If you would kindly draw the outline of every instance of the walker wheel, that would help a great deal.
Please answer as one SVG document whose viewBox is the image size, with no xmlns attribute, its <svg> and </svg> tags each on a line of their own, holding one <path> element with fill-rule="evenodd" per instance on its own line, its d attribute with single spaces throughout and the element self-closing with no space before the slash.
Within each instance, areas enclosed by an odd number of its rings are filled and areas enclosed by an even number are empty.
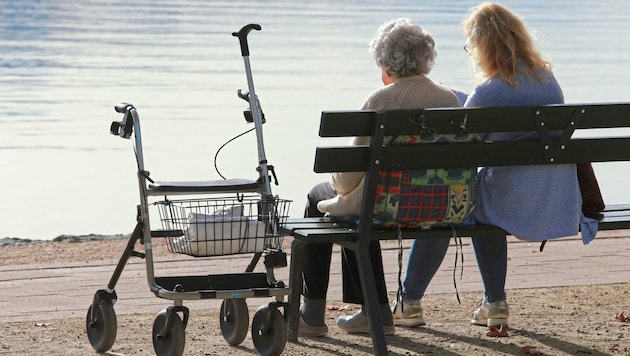
<svg viewBox="0 0 630 356">
<path fill-rule="evenodd" d="M 234 346 L 241 344 L 247 335 L 249 328 L 249 321 L 248 308 L 245 299 L 239 298 L 234 299 L 226 299 L 222 302 L 220 312 L 220 326 L 223 337 L 229 345 Z"/>
<path fill-rule="evenodd" d="M 284 349 L 287 341 L 287 330 L 286 323 L 281 312 L 276 308 L 263 305 L 255 313 L 252 322 L 252 337 L 255 348 L 262 356 L 271 356 L 280 355 Z"/>
<path fill-rule="evenodd" d="M 157 356 L 180 356 L 183 354 L 185 343 L 185 327 L 179 315 L 173 311 L 169 311 L 165 309 L 158 313 L 154 322 L 153 327 L 152 336 L 154 349 Z"/>
<path fill-rule="evenodd" d="M 94 302 L 88 309 L 86 319 L 86 332 L 90 343 L 95 351 L 103 353 L 111 349 L 115 341 L 117 332 L 117 318 L 111 301 L 107 300 L 102 300 L 99 302 Z"/>
</svg>

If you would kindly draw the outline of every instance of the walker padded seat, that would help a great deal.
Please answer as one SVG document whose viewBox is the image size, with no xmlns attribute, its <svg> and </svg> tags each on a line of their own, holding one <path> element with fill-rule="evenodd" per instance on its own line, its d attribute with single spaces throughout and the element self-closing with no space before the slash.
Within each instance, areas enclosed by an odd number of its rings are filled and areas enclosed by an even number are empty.
<svg viewBox="0 0 630 356">
<path fill-rule="evenodd" d="M 254 192 L 260 190 L 260 184 L 256 181 L 245 179 L 224 179 L 222 180 L 200 181 L 160 181 L 148 184 L 148 188 L 150 192 L 161 193 L 167 193 L 171 194 L 176 193 L 196 193 L 219 192 Z"/>
</svg>

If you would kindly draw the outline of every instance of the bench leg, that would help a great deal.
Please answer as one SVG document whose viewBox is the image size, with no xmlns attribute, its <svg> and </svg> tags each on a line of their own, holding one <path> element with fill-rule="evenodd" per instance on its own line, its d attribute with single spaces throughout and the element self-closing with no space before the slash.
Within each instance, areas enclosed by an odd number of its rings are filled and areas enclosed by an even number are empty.
<svg viewBox="0 0 630 356">
<path fill-rule="evenodd" d="M 356 255 L 364 300 L 365 305 L 363 307 L 367 315 L 371 333 L 375 355 L 388 355 L 386 340 L 383 325 L 383 319 L 381 315 L 378 297 L 376 290 L 376 285 L 373 271 L 373 267 L 369 252 L 369 243 L 364 244 L 360 244 L 356 251 Z"/>
<path fill-rule="evenodd" d="M 291 252 L 289 278 L 289 292 L 288 301 L 289 305 L 288 314 L 288 342 L 297 342 L 299 333 L 299 311 L 303 281 L 302 280 L 303 258 L 305 243 L 301 241 L 294 239 L 291 246 Z"/>
</svg>

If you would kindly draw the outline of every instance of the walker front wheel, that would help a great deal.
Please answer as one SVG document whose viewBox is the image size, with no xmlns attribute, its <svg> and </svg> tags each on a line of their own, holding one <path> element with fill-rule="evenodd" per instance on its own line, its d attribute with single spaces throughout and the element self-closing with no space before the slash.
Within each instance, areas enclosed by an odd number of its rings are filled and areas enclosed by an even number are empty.
<svg viewBox="0 0 630 356">
<path fill-rule="evenodd" d="M 276 308 L 263 305 L 255 313 L 252 322 L 252 337 L 255 348 L 262 356 L 271 356 L 280 355 L 284 349 L 287 341 L 287 329 L 285 321 L 281 312 Z"/>
<path fill-rule="evenodd" d="M 157 356 L 180 356 L 183 354 L 185 343 L 185 327 L 179 315 L 175 311 L 162 310 L 156 317 L 153 326 L 152 336 L 154 349 Z"/>
<path fill-rule="evenodd" d="M 222 302 L 220 312 L 220 324 L 222 335 L 229 345 L 234 346 L 241 344 L 246 337 L 249 329 L 249 321 L 248 308 L 245 299 L 240 298 L 236 299 L 226 299 Z"/>
<path fill-rule="evenodd" d="M 101 353 L 110 350 L 114 343 L 116 338 L 117 328 L 117 318 L 111 301 L 103 300 L 99 302 L 95 302 L 88 308 L 86 319 L 86 332 L 90 343 L 94 350 Z"/>
</svg>

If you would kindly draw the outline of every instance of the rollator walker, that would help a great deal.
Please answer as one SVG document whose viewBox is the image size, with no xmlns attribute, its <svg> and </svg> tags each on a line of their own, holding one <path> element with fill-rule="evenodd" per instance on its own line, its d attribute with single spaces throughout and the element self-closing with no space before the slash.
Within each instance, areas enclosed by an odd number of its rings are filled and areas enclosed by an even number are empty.
<svg viewBox="0 0 630 356">
<path fill-rule="evenodd" d="M 158 313 L 153 324 L 152 335 L 154 349 L 157 355 L 183 355 L 185 341 L 185 331 L 189 318 L 189 309 L 183 305 L 183 300 L 223 299 L 220 311 L 220 328 L 225 340 L 231 345 L 239 345 L 247 336 L 249 325 L 247 298 L 271 297 L 276 300 L 258 308 L 252 319 L 251 332 L 255 348 L 261 355 L 278 355 L 283 351 L 287 340 L 287 328 L 284 314 L 289 310 L 283 296 L 289 295 L 289 287 L 274 277 L 274 268 L 287 266 L 286 254 L 282 252 L 282 238 L 279 234 L 279 226 L 287 219 L 290 202 L 273 195 L 271 189 L 272 175 L 276 185 L 277 181 L 273 166 L 268 164 L 265 154 L 262 131 L 264 116 L 254 89 L 249 60 L 248 35 L 252 30 L 262 30 L 258 24 L 250 24 L 231 34 L 239 39 L 248 83 L 248 93 L 238 92 L 238 96 L 250 104 L 244 114 L 246 121 L 254 123 L 258 154 L 258 180 L 228 179 L 209 181 L 154 181 L 144 166 L 139 115 L 133 104 L 123 103 L 115 107 L 116 112 L 123 114 L 122 120 L 112 122 L 110 130 L 112 134 L 128 139 L 133 137 L 140 197 L 140 203 L 137 207 L 137 224 L 106 288 L 97 291 L 87 312 L 86 329 L 89 342 L 96 351 L 105 352 L 111 349 L 116 339 L 117 321 L 113 305 L 117 299 L 115 286 L 129 258 L 134 257 L 144 258 L 146 263 L 146 276 L 150 289 L 157 297 L 174 301 L 172 305 Z M 166 245 L 168 251 L 202 258 L 247 253 L 254 255 L 243 273 L 175 276 L 170 275 L 158 276 L 154 268 L 153 239 Z M 161 229 L 151 229 L 149 212 L 158 212 Z M 262 255 L 266 272 L 253 272 Z M 138 242 L 143 248 L 143 252 L 134 250 Z"/>
</svg>

